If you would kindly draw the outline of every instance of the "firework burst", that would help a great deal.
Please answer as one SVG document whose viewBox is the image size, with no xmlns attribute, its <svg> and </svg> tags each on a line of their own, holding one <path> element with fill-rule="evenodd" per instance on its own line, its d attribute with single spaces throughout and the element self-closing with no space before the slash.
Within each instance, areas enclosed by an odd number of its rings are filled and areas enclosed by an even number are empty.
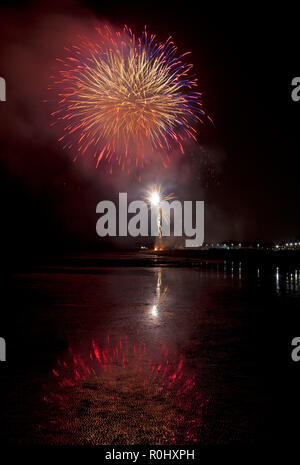
<svg viewBox="0 0 300 465">
<path fill-rule="evenodd" d="M 51 78 L 49 89 L 53 92 L 57 109 L 52 113 L 54 124 L 58 124 L 64 131 L 59 140 L 74 153 L 75 160 L 79 154 L 90 153 L 96 160 L 96 166 L 103 162 L 111 167 L 117 164 L 123 169 L 128 169 L 132 166 L 144 166 L 149 157 L 159 158 L 164 166 L 169 162 L 171 150 L 176 148 L 184 154 L 184 144 L 187 139 L 196 139 L 196 126 L 204 114 L 201 101 L 201 94 L 196 90 L 197 80 L 191 73 L 192 65 L 184 62 L 185 54 L 177 56 L 177 49 L 170 37 L 165 43 L 157 43 L 153 34 L 149 36 L 146 29 L 138 39 L 126 26 L 122 32 L 115 32 L 106 26 L 102 29 L 96 28 L 96 39 L 81 38 L 79 43 L 66 50 L 68 55 L 63 59 L 57 59 L 60 67 Z"/>
<path fill-rule="evenodd" d="M 152 205 L 158 207 L 162 201 L 169 201 L 175 199 L 176 197 L 174 193 L 166 193 L 164 189 L 163 189 L 161 185 L 152 185 L 151 187 L 146 190 L 145 189 L 145 194 L 143 196 L 143 200 L 145 200 L 151 209 Z"/>
</svg>

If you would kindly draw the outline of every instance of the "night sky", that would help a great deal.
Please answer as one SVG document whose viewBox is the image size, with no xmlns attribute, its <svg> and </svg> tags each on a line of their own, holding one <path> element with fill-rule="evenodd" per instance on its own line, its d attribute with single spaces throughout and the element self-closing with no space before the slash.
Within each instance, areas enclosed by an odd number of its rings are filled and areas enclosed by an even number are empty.
<svg viewBox="0 0 300 465">
<path fill-rule="evenodd" d="M 296 103 L 291 100 L 292 78 L 300 75 L 297 11 L 263 13 L 259 8 L 220 11 L 216 5 L 209 12 L 197 1 L 197 6 L 164 2 L 164 6 L 149 2 L 119 4 L 115 2 L 51 2 L 48 7 L 32 3 L 9 2 L 10 7 L 1 10 L 0 50 L 1 56 L 0 75 L 7 80 L 7 103 L 0 103 L 0 170 L 2 245 L 8 253 L 24 251 L 40 252 L 55 251 L 69 247 L 85 249 L 101 243 L 95 232 L 97 202 L 106 199 L 113 200 L 119 192 L 128 191 L 132 198 L 138 198 L 141 185 L 136 179 L 142 174 L 142 184 L 161 182 L 183 199 L 206 200 L 205 241 L 242 240 L 290 240 L 300 236 L 299 219 L 299 136 L 300 102 Z M 78 33 L 86 31 L 98 22 L 110 24 L 118 28 L 127 23 L 138 35 L 145 25 L 163 41 L 171 34 L 181 52 L 190 51 L 203 96 L 204 107 L 215 124 L 205 121 L 198 131 L 198 144 L 188 150 L 186 156 L 174 162 L 166 171 L 155 167 L 147 172 L 128 175 L 119 173 L 109 176 L 94 168 L 93 162 L 72 162 L 72 157 L 57 141 L 57 135 L 50 125 L 49 108 L 46 103 L 48 78 L 56 56 L 62 55 L 64 45 L 71 43 Z"/>
</svg>

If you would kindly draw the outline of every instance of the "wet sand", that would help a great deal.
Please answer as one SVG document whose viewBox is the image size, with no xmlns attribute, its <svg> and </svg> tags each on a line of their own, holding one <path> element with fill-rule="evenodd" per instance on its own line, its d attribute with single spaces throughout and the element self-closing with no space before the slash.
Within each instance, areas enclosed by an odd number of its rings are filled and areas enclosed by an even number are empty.
<svg viewBox="0 0 300 465">
<path fill-rule="evenodd" d="M 290 299 L 299 298 L 299 274 L 290 288 L 282 272 L 279 276 L 244 272 L 240 263 L 225 264 L 217 261 L 193 266 L 177 261 L 175 267 L 170 263 L 161 263 L 153 256 L 150 262 L 141 261 L 133 266 L 126 266 L 130 256 L 123 257 L 123 267 L 119 257 L 105 257 L 106 262 L 90 266 L 79 258 L 76 263 L 52 264 L 14 275 L 11 301 L 14 323 L 8 339 L 8 355 L 10 362 L 7 370 L 1 372 L 3 393 L 1 404 L 2 416 L 5 427 L 1 435 L 8 442 L 27 444 L 229 444 L 249 444 L 270 441 L 272 437 L 272 415 L 274 400 L 265 336 L 272 309 L 278 308 L 282 291 Z"/>
</svg>

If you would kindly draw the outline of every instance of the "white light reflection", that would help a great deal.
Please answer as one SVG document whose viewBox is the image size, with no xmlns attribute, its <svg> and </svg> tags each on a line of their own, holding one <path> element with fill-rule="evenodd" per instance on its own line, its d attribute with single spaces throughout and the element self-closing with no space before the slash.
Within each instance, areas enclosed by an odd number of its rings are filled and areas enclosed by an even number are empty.
<svg viewBox="0 0 300 465">
<path fill-rule="evenodd" d="M 276 290 L 279 291 L 280 289 L 279 274 L 279 267 L 276 267 Z"/>
<path fill-rule="evenodd" d="M 162 289 L 162 274 L 161 270 L 158 270 L 156 274 L 157 275 L 156 282 L 156 288 L 154 301 L 150 311 L 150 313 L 153 317 L 157 318 L 159 315 L 159 306 L 161 305 L 165 298 L 167 293 L 167 287 L 166 287 Z"/>
</svg>

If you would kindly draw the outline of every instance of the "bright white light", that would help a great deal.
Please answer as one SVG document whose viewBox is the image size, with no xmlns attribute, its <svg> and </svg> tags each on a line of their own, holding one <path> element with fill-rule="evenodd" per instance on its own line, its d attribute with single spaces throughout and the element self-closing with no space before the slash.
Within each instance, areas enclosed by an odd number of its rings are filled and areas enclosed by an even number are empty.
<svg viewBox="0 0 300 465">
<path fill-rule="evenodd" d="M 152 314 L 153 316 L 157 316 L 158 314 L 157 306 L 155 305 L 153 305 L 152 310 Z"/>
<path fill-rule="evenodd" d="M 160 197 L 158 193 L 157 192 L 153 192 L 151 195 L 151 196 L 150 200 L 152 205 L 157 206 L 160 202 Z"/>
</svg>

